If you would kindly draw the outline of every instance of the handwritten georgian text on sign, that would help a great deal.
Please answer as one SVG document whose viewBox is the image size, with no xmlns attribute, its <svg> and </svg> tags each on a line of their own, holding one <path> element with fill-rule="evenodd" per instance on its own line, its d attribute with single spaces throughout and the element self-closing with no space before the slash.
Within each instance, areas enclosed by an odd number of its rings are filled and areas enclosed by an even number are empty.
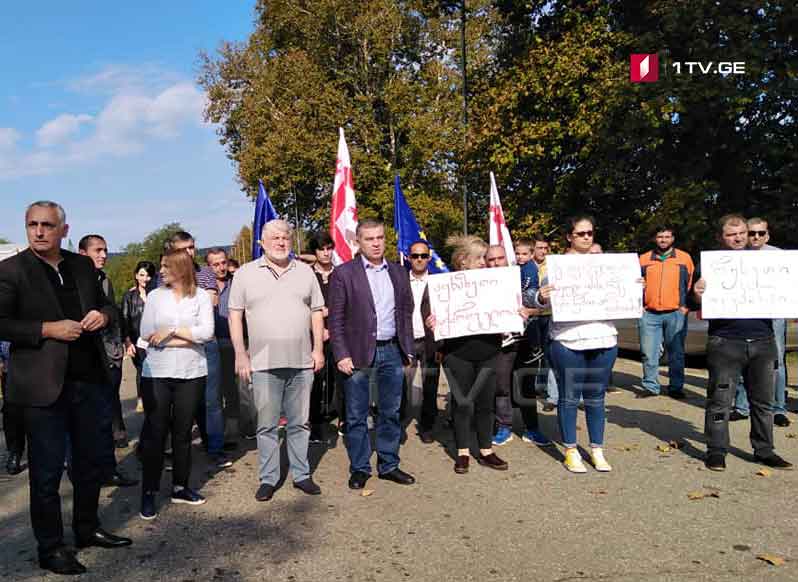
<svg viewBox="0 0 798 582">
<path fill-rule="evenodd" d="M 760 250 L 756 251 L 705 251 L 701 253 L 701 277 L 706 281 L 706 289 L 702 298 L 702 317 L 706 319 L 741 318 L 793 318 L 798 316 L 798 251 Z"/>
<path fill-rule="evenodd" d="M 548 271 L 548 280 L 554 287 L 551 298 L 553 320 L 558 322 L 627 319 L 638 319 L 642 314 L 642 285 L 639 281 L 641 272 L 638 256 L 630 253 L 586 254 L 574 254 L 564 255 L 549 255 L 546 260 Z"/>
<path fill-rule="evenodd" d="M 428 288 L 431 310 L 436 319 L 435 336 L 436 340 L 488 333 L 522 332 L 524 328 L 523 320 L 518 313 L 521 303 L 520 270 L 516 265 L 512 267 L 487 268 L 432 275 L 428 276 Z"/>
</svg>

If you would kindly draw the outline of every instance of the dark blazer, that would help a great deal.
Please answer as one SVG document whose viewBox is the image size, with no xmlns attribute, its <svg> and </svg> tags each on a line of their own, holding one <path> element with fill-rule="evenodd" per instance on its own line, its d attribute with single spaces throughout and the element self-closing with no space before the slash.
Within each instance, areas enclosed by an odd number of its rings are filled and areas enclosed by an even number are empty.
<svg viewBox="0 0 798 582">
<path fill-rule="evenodd" d="M 361 256 L 356 256 L 354 259 L 335 268 L 330 279 L 328 328 L 335 362 L 351 357 L 355 368 L 364 368 L 370 366 L 374 358 L 376 346 L 377 320 L 375 306 Z M 414 352 L 413 331 L 412 326 L 413 298 L 406 269 L 397 264 L 388 262 L 388 270 L 394 290 L 397 339 L 405 360 L 408 361 Z"/>
<path fill-rule="evenodd" d="M 11 341 L 11 348 L 7 396 L 11 403 L 32 406 L 47 406 L 56 401 L 62 390 L 67 367 L 68 342 L 42 338 L 42 323 L 65 319 L 58 299 L 36 256 L 29 249 L 0 262 L 0 339 Z M 63 260 L 68 264 L 77 286 L 83 315 L 94 309 L 102 312 L 113 322 L 117 311 L 106 297 L 93 264 L 90 258 L 62 250 Z M 102 362 L 106 362 L 105 350 L 99 333 L 93 333 L 94 341 Z"/>
<path fill-rule="evenodd" d="M 426 326 L 426 320 L 431 314 L 431 308 L 428 289 L 428 285 L 424 290 L 422 297 L 420 308 L 420 311 L 422 319 L 425 323 L 424 327 L 425 335 L 425 353 L 430 354 L 442 350 L 443 342 L 436 342 L 434 338 L 434 331 L 430 329 Z"/>
</svg>

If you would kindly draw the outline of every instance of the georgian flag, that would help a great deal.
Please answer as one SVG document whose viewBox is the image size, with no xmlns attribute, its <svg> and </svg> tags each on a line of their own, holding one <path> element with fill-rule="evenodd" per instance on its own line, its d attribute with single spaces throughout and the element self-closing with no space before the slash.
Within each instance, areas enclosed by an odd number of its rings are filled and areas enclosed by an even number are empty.
<svg viewBox="0 0 798 582">
<path fill-rule="evenodd" d="M 509 231 L 506 224 L 493 172 L 490 172 L 490 194 L 489 217 L 489 245 L 501 245 L 505 250 L 507 260 L 509 265 L 516 265 L 516 259 Z"/>
<path fill-rule="evenodd" d="M 338 265 L 352 259 L 357 249 L 356 238 L 356 229 L 358 221 L 350 157 L 344 134 L 343 128 L 339 128 L 339 140 L 334 183 L 332 195 L 332 201 L 330 227 L 330 233 L 335 245 L 333 253 L 333 264 Z"/>
</svg>

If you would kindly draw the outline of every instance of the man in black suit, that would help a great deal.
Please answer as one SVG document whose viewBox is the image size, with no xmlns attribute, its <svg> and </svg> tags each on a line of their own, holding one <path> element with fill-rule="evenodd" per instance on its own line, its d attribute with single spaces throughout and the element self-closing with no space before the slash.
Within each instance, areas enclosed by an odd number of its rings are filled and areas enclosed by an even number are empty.
<svg viewBox="0 0 798 582">
<path fill-rule="evenodd" d="M 405 395 L 413 395 L 413 381 L 417 368 L 421 367 L 422 379 L 422 399 L 421 414 L 418 429 L 420 440 L 426 444 L 433 443 L 432 433 L 438 412 L 437 401 L 440 372 L 439 343 L 434 341 L 434 333 L 424 323 L 431 313 L 429 296 L 427 284 L 428 268 L 431 257 L 430 247 L 426 241 L 420 240 L 413 243 L 409 248 L 410 271 L 409 278 L 414 304 L 412 320 L 414 339 L 414 358 L 412 364 L 405 369 Z M 414 405 L 417 399 L 411 397 L 411 401 Z"/>
<path fill-rule="evenodd" d="M 38 546 L 40 567 L 61 574 L 80 574 L 87 570 L 64 545 L 59 489 L 66 453 L 67 434 L 72 447 L 74 500 L 73 525 L 77 547 L 98 546 L 111 548 L 130 545 L 131 540 L 112 535 L 100 528 L 97 512 L 100 487 L 98 413 L 102 391 L 109 380 L 105 371 L 105 353 L 99 333 L 114 318 L 114 311 L 104 294 L 91 260 L 59 248 L 68 231 L 63 208 L 54 202 L 41 201 L 30 204 L 25 213 L 29 249 L 0 263 L 0 338 L 11 342 L 7 398 L 22 407 L 29 444 L 30 500 L 31 521 Z"/>
</svg>

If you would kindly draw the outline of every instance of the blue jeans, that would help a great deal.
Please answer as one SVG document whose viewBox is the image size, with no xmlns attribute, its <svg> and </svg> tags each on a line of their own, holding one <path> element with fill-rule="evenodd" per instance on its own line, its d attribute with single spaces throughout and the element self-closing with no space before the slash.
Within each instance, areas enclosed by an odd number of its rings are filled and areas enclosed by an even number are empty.
<svg viewBox="0 0 798 582">
<path fill-rule="evenodd" d="M 773 414 L 786 414 L 786 366 L 785 355 L 786 333 L 786 321 L 783 319 L 773 319 L 773 327 L 778 355 L 778 362 L 775 376 Z M 741 414 L 745 416 L 750 416 L 750 407 L 742 376 L 740 378 L 737 385 L 734 404 L 734 409 Z"/>
<path fill-rule="evenodd" d="M 208 453 L 213 454 L 219 454 L 223 452 L 224 440 L 224 420 L 220 390 L 221 384 L 221 358 L 218 344 L 215 340 L 205 344 L 205 351 L 207 362 L 207 378 L 205 388 L 205 410 Z"/>
<path fill-rule="evenodd" d="M 372 377 L 376 377 L 378 389 L 378 416 L 376 424 L 376 445 L 378 457 L 378 473 L 384 474 L 398 468 L 400 462 L 399 453 L 401 430 L 399 415 L 403 384 L 403 363 L 398 346 L 394 343 L 376 347 L 374 360 L 369 368 L 356 369 L 351 376 L 345 378 L 344 383 L 347 430 L 346 445 L 350 463 L 350 473 L 361 472 L 371 474 L 370 459 L 372 452 L 367 423 L 370 400 L 369 388 Z"/>
<path fill-rule="evenodd" d="M 259 459 L 259 479 L 261 484 L 276 485 L 280 478 L 280 447 L 278 435 L 278 426 L 281 410 L 287 416 L 286 441 L 290 468 L 293 482 L 300 482 L 310 477 L 310 469 L 307 457 L 309 437 L 309 426 L 308 421 L 310 402 L 310 396 L 314 373 L 312 369 L 280 368 L 270 370 L 253 372 L 252 379 L 253 392 L 258 419 L 257 440 Z"/>
<path fill-rule="evenodd" d="M 663 342 L 668 356 L 669 382 L 669 392 L 679 392 L 683 390 L 684 380 L 684 349 L 687 327 L 687 316 L 676 310 L 670 312 L 658 313 L 645 311 L 638 322 L 643 370 L 642 388 L 655 394 L 660 394 L 660 385 L 658 380 L 660 351 L 660 346 Z"/>
<path fill-rule="evenodd" d="M 557 341 L 552 341 L 550 345 L 550 356 L 559 387 L 558 422 L 563 443 L 567 447 L 575 447 L 577 443 L 576 426 L 577 410 L 580 399 L 584 400 L 585 414 L 590 442 L 592 446 L 603 446 L 606 413 L 604 405 L 606 390 L 617 354 L 617 347 L 587 350 L 571 350 Z"/>
</svg>

